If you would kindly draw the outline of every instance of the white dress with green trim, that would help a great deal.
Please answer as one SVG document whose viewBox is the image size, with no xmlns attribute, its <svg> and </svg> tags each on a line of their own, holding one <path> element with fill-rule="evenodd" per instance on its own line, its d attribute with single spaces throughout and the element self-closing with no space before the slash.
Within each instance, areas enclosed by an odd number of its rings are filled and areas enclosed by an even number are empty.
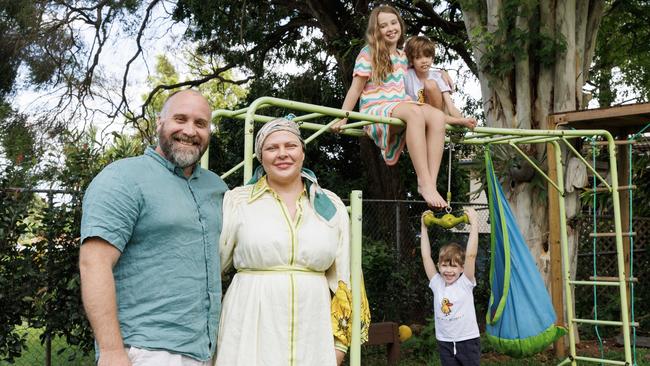
<svg viewBox="0 0 650 366">
<path fill-rule="evenodd" d="M 295 218 L 292 220 L 285 205 L 266 183 L 263 176 L 256 184 L 236 188 L 226 193 L 223 206 L 224 218 L 220 244 L 221 265 L 224 271 L 233 264 L 237 271 L 224 297 L 218 339 L 216 365 L 240 366 L 263 365 L 271 366 L 306 365 L 335 365 L 335 343 L 344 350 L 349 343 L 349 314 L 341 313 L 340 309 L 350 309 L 348 301 L 350 272 L 349 255 L 349 216 L 341 200 L 331 192 L 319 189 L 320 194 L 326 194 L 336 210 L 333 216 L 327 221 L 317 214 L 305 191 L 299 198 Z M 369 320 L 362 314 L 366 327 Z M 363 301 L 365 308 L 367 314 L 367 301 Z"/>
</svg>

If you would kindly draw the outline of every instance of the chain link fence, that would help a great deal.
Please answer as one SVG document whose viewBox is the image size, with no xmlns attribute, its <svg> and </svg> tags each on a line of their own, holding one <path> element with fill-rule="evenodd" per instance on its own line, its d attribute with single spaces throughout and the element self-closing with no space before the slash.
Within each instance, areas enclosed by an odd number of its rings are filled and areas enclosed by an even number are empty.
<svg viewBox="0 0 650 366">
<path fill-rule="evenodd" d="M 41 365 L 64 366 L 89 366 L 94 365 L 94 355 L 84 355 L 73 346 L 68 345 L 65 340 L 58 337 L 52 339 L 42 338 L 43 330 L 23 325 L 15 328 L 15 332 L 20 335 L 23 341 L 23 348 L 21 356 L 15 359 L 11 362 L 4 360 L 0 360 L 0 366 L 36 366 Z"/>
<path fill-rule="evenodd" d="M 370 305 L 373 322 L 390 321 L 409 324 L 414 323 L 425 324 L 432 313 L 432 296 L 422 262 L 420 251 L 420 242 L 421 214 L 429 208 L 424 201 L 405 201 L 364 199 L 363 204 L 363 260 L 364 280 Z M 455 215 L 461 214 L 464 206 L 474 207 L 477 211 L 479 219 L 479 251 L 477 259 L 477 285 L 475 296 L 477 304 L 487 304 L 489 297 L 488 279 L 489 263 L 489 234 L 489 211 L 486 204 L 452 203 Z M 437 252 L 440 246 L 453 241 L 465 246 L 470 228 L 466 225 L 461 225 L 451 230 L 434 227 L 428 229 L 434 261 L 437 261 Z M 476 306 L 479 313 L 484 310 Z"/>
</svg>

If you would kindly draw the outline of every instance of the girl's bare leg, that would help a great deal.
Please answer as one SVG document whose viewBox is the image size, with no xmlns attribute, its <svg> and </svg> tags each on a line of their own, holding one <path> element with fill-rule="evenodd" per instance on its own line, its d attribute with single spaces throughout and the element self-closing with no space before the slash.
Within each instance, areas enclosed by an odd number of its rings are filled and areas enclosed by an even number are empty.
<svg viewBox="0 0 650 366">
<path fill-rule="evenodd" d="M 446 203 L 442 196 L 437 192 L 435 180 L 432 180 L 432 176 L 429 169 L 427 136 L 426 135 L 426 121 L 423 112 L 419 106 L 409 103 L 400 103 L 393 111 L 392 116 L 403 120 L 407 125 L 405 133 L 407 147 L 415 170 L 418 181 L 418 191 L 429 206 L 438 208 L 445 207 Z M 438 160 L 438 168 L 440 163 Z"/>
<path fill-rule="evenodd" d="M 428 166 L 434 188 L 436 188 L 436 193 L 444 203 L 442 206 L 435 206 L 438 207 L 445 207 L 447 204 L 443 197 L 437 192 L 437 179 L 444 150 L 445 140 L 445 115 L 442 111 L 423 104 L 420 108 L 421 108 L 425 116 L 426 134 L 427 156 Z"/>
</svg>

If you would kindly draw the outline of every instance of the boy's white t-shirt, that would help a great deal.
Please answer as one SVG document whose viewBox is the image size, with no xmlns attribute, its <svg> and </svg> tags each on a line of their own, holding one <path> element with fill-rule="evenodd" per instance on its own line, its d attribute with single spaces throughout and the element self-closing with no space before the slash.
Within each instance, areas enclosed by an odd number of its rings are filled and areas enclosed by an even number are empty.
<svg viewBox="0 0 650 366">
<path fill-rule="evenodd" d="M 452 284 L 447 287 L 439 272 L 430 280 L 429 287 L 432 289 L 434 297 L 434 308 L 436 339 L 440 341 L 451 342 L 457 342 L 480 337 L 474 305 L 473 290 L 477 283 L 471 281 L 463 274 Z"/>
<path fill-rule="evenodd" d="M 406 93 L 410 96 L 413 101 L 417 101 L 425 104 L 424 93 L 424 85 L 418 77 L 415 71 L 412 67 L 409 67 L 404 80 Z M 444 81 L 439 70 L 429 70 L 428 80 L 434 80 L 441 92 L 451 92 L 451 87 Z"/>
</svg>

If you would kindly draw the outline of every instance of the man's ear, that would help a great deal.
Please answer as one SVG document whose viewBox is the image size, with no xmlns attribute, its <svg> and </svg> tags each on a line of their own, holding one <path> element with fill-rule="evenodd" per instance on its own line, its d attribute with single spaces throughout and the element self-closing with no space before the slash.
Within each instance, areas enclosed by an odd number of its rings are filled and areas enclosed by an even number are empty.
<svg viewBox="0 0 650 366">
<path fill-rule="evenodd" d="M 162 121 L 159 115 L 156 120 L 156 132 L 159 133 L 163 122 Z"/>
</svg>

